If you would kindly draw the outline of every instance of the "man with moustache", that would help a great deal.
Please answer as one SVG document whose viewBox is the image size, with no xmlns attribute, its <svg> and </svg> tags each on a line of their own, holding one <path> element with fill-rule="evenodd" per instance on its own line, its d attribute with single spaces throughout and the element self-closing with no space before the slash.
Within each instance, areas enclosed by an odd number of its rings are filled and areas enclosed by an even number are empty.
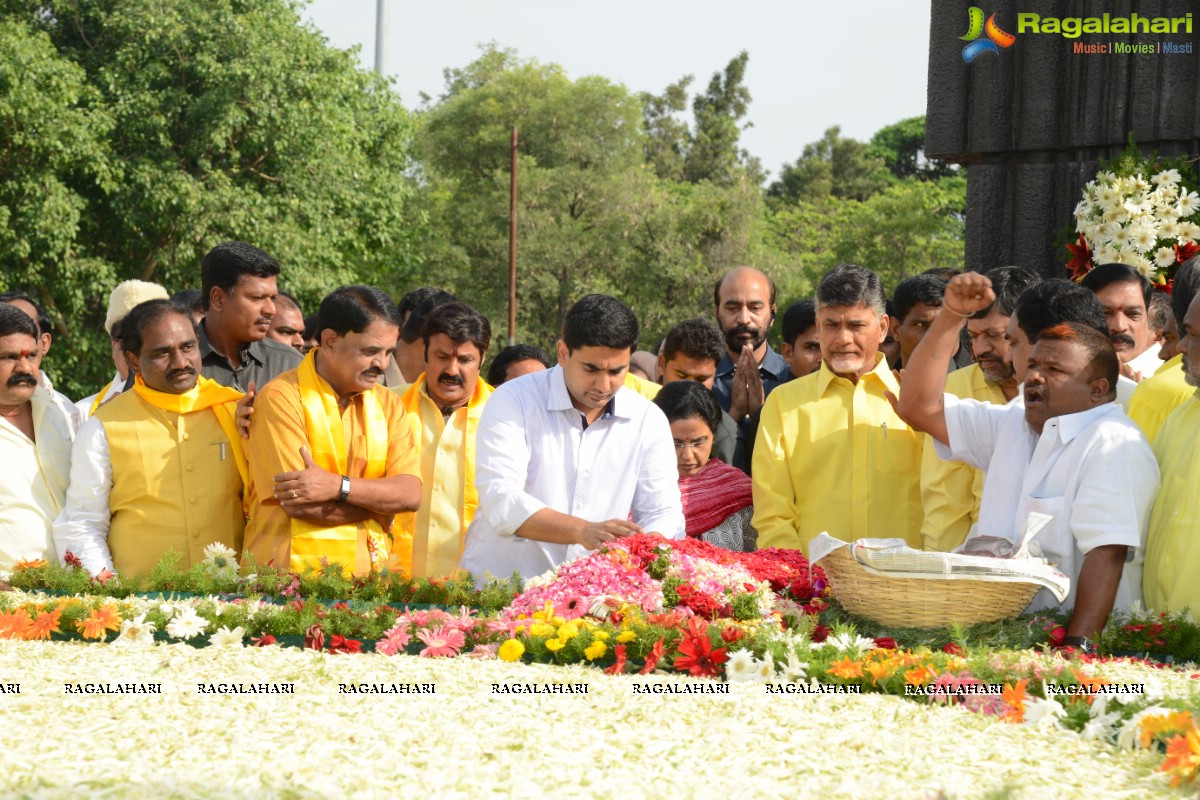
<svg viewBox="0 0 1200 800">
<path fill-rule="evenodd" d="M 751 464 L 759 414 L 767 396 L 780 384 L 791 378 L 791 367 L 766 341 L 776 314 L 776 292 L 774 282 L 759 270 L 749 267 L 739 267 L 726 273 L 714 286 L 715 317 L 725 339 L 726 351 L 718 367 L 712 388 L 722 408 L 737 422 L 747 457 Z"/>
<path fill-rule="evenodd" d="M 239 551 L 245 522 L 243 502 L 246 474 L 245 456 L 234 423 L 235 405 L 241 393 L 200 376 L 200 346 L 188 312 L 163 298 L 136 305 L 123 319 L 121 329 L 125 357 L 136 376 L 133 388 L 100 407 L 79 432 L 72 454 L 71 481 L 64 508 L 55 523 L 54 536 L 60 558 L 72 552 L 94 576 L 106 570 L 126 576 L 148 574 L 169 550 L 182 555 L 182 569 L 202 562 L 206 546 L 217 542 Z"/>
<path fill-rule="evenodd" d="M 484 315 L 456 300 L 439 306 L 428 315 L 421 332 L 425 350 L 425 370 L 402 395 L 406 416 L 411 427 L 422 481 L 422 495 L 419 510 L 397 515 L 392 552 L 392 565 L 412 576 L 445 577 L 457 568 L 466 533 L 480 501 L 475 483 L 476 434 L 485 405 L 493 390 L 479 375 L 491 338 L 490 324 Z"/>
<path fill-rule="evenodd" d="M 248 444 L 250 513 L 244 548 L 258 563 L 298 571 L 332 562 L 359 577 L 388 564 L 394 514 L 417 509 L 421 498 L 421 482 L 412 431 L 400 397 L 379 384 L 394 350 L 399 332 L 399 311 L 385 292 L 370 286 L 343 286 L 326 297 L 319 306 L 320 344 L 306 355 L 297 369 L 283 373 L 259 392 Z"/>
<path fill-rule="evenodd" d="M 0 302 L 14 306 L 28 315 L 37 324 L 39 346 L 36 358 L 37 376 L 39 384 L 48 394 L 56 405 L 66 414 L 72 425 L 72 431 L 77 431 L 82 424 L 83 418 L 72 400 L 54 388 L 49 376 L 43 368 L 43 363 L 52 346 L 53 336 L 50 319 L 44 307 L 30 295 L 19 291 L 11 291 L 0 294 Z"/>
<path fill-rule="evenodd" d="M 994 268 L 984 273 L 991 281 L 996 300 L 990 307 L 974 313 L 966 321 L 975 363 L 949 373 L 945 390 L 956 397 L 1003 405 L 1018 395 L 1018 384 L 1009 357 L 1010 346 L 1004 335 L 1023 289 L 1041 281 L 1036 273 L 1014 266 Z M 933 438 L 924 435 L 921 474 L 921 489 L 924 514 L 922 532 L 925 550 L 948 552 L 961 545 L 978 519 L 984 479 L 983 472 L 962 462 L 944 460 L 937 455 Z"/>
<path fill-rule="evenodd" d="M 5 477 L 0 483 L 0 569 L 9 570 L 16 562 L 40 559 L 51 561 L 57 558 L 52 535 L 53 521 L 61 510 L 68 484 L 73 431 L 68 417 L 38 382 L 39 332 L 37 324 L 26 313 L 11 305 L 0 302 L 0 460 L 5 466 Z"/>
<path fill-rule="evenodd" d="M 1200 451 L 1196 446 L 1200 423 L 1200 366 L 1200 293 L 1194 293 L 1182 320 L 1179 343 L 1184 377 L 1194 393 L 1167 417 L 1154 441 L 1153 451 L 1162 474 L 1162 488 L 1155 501 L 1150 520 L 1145 563 L 1144 599 L 1150 608 L 1169 612 L 1200 609 L 1200 587 L 1196 579 L 1200 558 L 1197 533 L 1200 529 Z"/>
<path fill-rule="evenodd" d="M 992 305 L 996 298 L 987 276 L 969 273 L 954 277 L 948 286 L 943 310 L 913 354 L 903 378 L 898 408 L 901 415 L 936 439 L 941 457 L 963 460 L 986 472 L 978 529 L 980 535 L 1008 538 L 1016 548 L 1032 511 L 1052 517 L 1035 541 L 1046 558 L 1071 579 L 1071 591 L 1061 606 L 1046 589 L 1038 593 L 1028 610 L 1052 609 L 1071 614 L 1064 643 L 1087 650 L 1114 607 L 1125 610 L 1141 597 L 1141 573 L 1133 553 L 1142 547 L 1150 508 L 1159 485 L 1157 465 L 1142 434 L 1114 402 L 1120 363 L 1106 335 L 1082 323 L 1059 323 L 1035 334 L 1024 378 L 1024 405 L 984 403 L 944 393 L 947 360 L 957 346 L 961 329 L 967 317 Z"/>
<path fill-rule="evenodd" d="M 823 359 L 819 370 L 774 389 L 763 406 L 753 458 L 754 528 L 759 531 L 758 547 L 807 549 L 809 542 L 823 531 L 847 542 L 862 537 L 902 537 L 919 548 L 922 513 L 919 488 L 921 438 L 894 411 L 886 396 L 897 391 L 897 381 L 879 349 L 888 327 L 882 283 L 876 274 L 860 266 L 843 263 L 824 276 L 816 290 L 817 324 Z"/>
<path fill-rule="evenodd" d="M 302 358 L 296 349 L 267 337 L 276 310 L 278 263 L 267 253 L 244 242 L 229 241 L 216 245 L 204 258 L 202 265 L 202 298 L 206 314 L 197 327 L 203 376 L 240 391 L 258 389 L 279 374 L 297 366 Z"/>
<path fill-rule="evenodd" d="M 1125 264 L 1107 264 L 1093 267 L 1079 283 L 1094 293 L 1103 308 L 1109 329 L 1110 340 L 1122 362 L 1124 376 L 1135 383 L 1154 374 L 1160 365 L 1158 354 L 1161 345 L 1157 342 L 1151 329 L 1149 311 L 1153 289 L 1149 280 L 1132 267 Z"/>
</svg>

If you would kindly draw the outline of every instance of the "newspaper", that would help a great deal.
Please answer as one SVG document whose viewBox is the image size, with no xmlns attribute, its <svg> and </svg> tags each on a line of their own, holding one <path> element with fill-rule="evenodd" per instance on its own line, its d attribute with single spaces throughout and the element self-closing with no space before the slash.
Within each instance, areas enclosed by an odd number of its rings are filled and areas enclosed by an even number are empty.
<svg viewBox="0 0 1200 800">
<path fill-rule="evenodd" d="M 1006 558 L 915 550 L 908 546 L 904 539 L 896 538 L 860 539 L 850 543 L 834 538 L 824 531 L 809 543 L 812 566 L 839 548 L 850 545 L 853 558 L 867 571 L 887 577 L 906 578 L 924 578 L 936 580 L 973 580 L 1035 584 L 1050 591 L 1061 603 L 1069 593 L 1070 579 L 1044 559 L 1030 556 L 1031 547 L 1037 552 L 1032 540 L 1051 518 L 1035 512 L 1030 514 L 1020 545 L 1013 557 Z"/>
</svg>

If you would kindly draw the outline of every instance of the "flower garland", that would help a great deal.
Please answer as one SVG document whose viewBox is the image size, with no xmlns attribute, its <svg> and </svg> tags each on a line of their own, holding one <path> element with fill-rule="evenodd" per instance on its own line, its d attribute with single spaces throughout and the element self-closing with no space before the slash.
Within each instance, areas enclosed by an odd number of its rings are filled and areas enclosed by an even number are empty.
<svg viewBox="0 0 1200 800">
<path fill-rule="evenodd" d="M 1169 290 L 1179 265 L 1200 252 L 1200 182 L 1191 163 L 1184 159 L 1145 158 L 1131 141 L 1127 150 L 1084 186 L 1082 197 L 1074 211 L 1075 224 L 1072 239 L 1077 234 L 1077 241 L 1066 245 L 1071 255 L 1067 268 L 1074 279 L 1079 280 L 1096 265 L 1120 263 L 1133 267 L 1158 287 Z"/>
</svg>

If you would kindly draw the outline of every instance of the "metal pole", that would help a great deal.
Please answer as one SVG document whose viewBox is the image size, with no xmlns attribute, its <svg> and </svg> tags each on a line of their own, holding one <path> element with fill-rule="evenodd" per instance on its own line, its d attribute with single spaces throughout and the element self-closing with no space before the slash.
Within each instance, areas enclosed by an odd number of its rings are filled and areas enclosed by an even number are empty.
<svg viewBox="0 0 1200 800">
<path fill-rule="evenodd" d="M 516 225 L 517 203 L 517 176 L 518 130 L 516 126 L 512 127 L 511 148 L 510 207 L 509 235 L 510 239 L 509 258 L 509 296 L 508 319 L 508 341 L 510 345 L 516 344 Z"/>
<path fill-rule="evenodd" d="M 386 75 L 386 47 L 387 25 L 387 0 L 376 0 L 377 7 L 376 12 L 375 61 L 375 71 L 381 77 Z"/>
</svg>

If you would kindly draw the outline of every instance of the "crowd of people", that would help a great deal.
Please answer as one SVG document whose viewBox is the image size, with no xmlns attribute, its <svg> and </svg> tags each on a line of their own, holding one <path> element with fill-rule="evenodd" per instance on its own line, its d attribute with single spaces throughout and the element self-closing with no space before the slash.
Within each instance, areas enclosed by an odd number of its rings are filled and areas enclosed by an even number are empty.
<svg viewBox="0 0 1200 800">
<path fill-rule="evenodd" d="M 1029 607 L 1069 613 L 1068 643 L 1085 649 L 1113 610 L 1142 601 L 1159 610 L 1200 607 L 1190 570 L 1200 566 L 1200 493 L 1200 455 L 1193 444 L 1200 426 L 1200 258 L 1181 265 L 1169 297 L 1122 263 L 1097 266 L 1078 283 L 1009 266 L 974 274 L 939 268 L 901 280 L 889 298 L 878 275 L 858 265 L 839 264 L 822 277 L 812 297 L 783 311 L 779 352 L 767 342 L 778 314 L 772 278 L 748 266 L 729 271 L 714 286 L 712 314 L 679 322 L 652 351 L 636 351 L 640 321 L 619 298 L 583 296 L 568 311 L 553 359 L 536 345 L 509 345 L 489 360 L 493 332 L 486 316 L 446 291 L 424 286 L 396 302 L 378 287 L 340 286 L 306 317 L 297 299 L 279 289 L 280 267 L 270 255 L 247 243 L 225 242 L 204 256 L 198 289 L 171 295 L 159 284 L 128 280 L 112 289 L 104 326 L 112 343 L 113 378 L 93 395 L 72 403 L 46 377 L 54 331 L 39 301 L 21 291 L 0 295 L 0 458 L 10 465 L 0 486 L 0 569 L 36 559 L 76 562 L 99 577 L 144 574 L 171 551 L 193 565 L 217 541 L 261 563 L 295 570 L 336 562 L 355 575 L 386 568 L 417 576 L 535 576 L 597 546 L 637 533 L 699 538 L 729 549 L 806 548 L 823 530 L 840 539 L 898 536 L 917 549 L 1010 555 L 1034 511 L 1051 518 L 1036 540 L 1039 552 L 1072 580 L 1065 602 L 1041 592 Z"/>
</svg>

